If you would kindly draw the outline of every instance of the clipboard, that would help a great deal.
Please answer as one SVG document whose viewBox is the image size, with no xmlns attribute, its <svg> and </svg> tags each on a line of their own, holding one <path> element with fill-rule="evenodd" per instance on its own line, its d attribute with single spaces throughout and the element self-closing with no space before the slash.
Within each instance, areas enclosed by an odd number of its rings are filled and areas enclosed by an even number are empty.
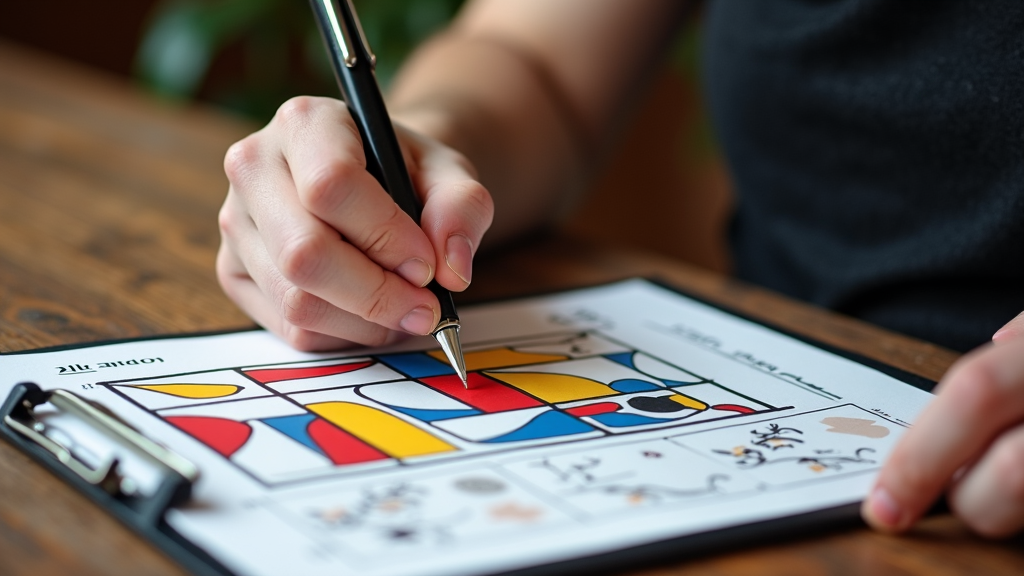
<svg viewBox="0 0 1024 576">
<path fill-rule="evenodd" d="M 0 408 L 0 435 L 133 531 L 150 542 L 188 571 L 203 576 L 219 576 L 232 574 L 223 565 L 169 527 L 164 518 L 168 509 L 188 501 L 200 471 L 192 463 L 143 435 L 104 408 L 66 390 L 43 390 L 36 383 L 24 382 L 16 385 Z M 120 445 L 134 452 L 162 470 L 162 478 L 153 494 L 144 496 L 138 493 L 132 479 L 121 472 L 117 458 L 110 459 L 96 468 L 76 457 L 72 450 L 46 435 L 46 424 L 35 417 L 34 408 L 47 403 L 61 411 L 74 414 Z"/>
<path fill-rule="evenodd" d="M 0 410 L 0 435 L 149 541 L 189 572 L 205 575 L 227 575 L 233 572 L 197 545 L 180 535 L 165 520 L 166 511 L 187 501 L 198 476 L 196 467 L 138 433 L 101 407 L 65 390 L 44 391 L 34 383 L 23 383 L 15 386 Z M 860 524 L 857 504 L 849 504 L 648 542 L 610 551 L 521 568 L 495 572 L 508 575 L 533 576 L 643 566 L 673 558 L 707 554 L 726 550 L 736 543 L 754 539 L 762 543 Z M 58 445 L 41 433 L 34 409 L 47 402 L 62 411 L 73 412 L 121 444 L 144 455 L 165 472 L 159 489 L 146 498 L 137 497 L 116 472 L 116 461 L 97 468 L 75 460 L 67 448 Z M 714 308 L 879 371 L 917 388 L 929 389 L 933 383 L 915 375 L 814 341 L 711 303 Z M 710 303 L 672 288 L 675 293 L 704 304 Z M 188 334 L 169 338 L 197 336 Z"/>
</svg>

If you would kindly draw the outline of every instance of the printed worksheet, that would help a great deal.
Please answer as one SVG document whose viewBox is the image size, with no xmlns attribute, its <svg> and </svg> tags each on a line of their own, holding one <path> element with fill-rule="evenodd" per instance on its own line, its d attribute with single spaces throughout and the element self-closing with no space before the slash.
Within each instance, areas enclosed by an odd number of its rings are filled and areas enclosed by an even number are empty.
<svg viewBox="0 0 1024 576">
<path fill-rule="evenodd" d="M 156 339 L 0 357 L 0 394 L 21 380 L 71 390 L 110 409 L 136 428 L 195 463 L 202 470 L 191 503 L 168 514 L 169 525 L 233 571 L 243 575 L 430 575 L 489 574 L 595 555 L 699 533 L 845 505 L 862 500 L 888 454 L 931 395 L 876 370 L 642 280 L 631 281 L 545 296 L 460 309 L 469 387 L 465 389 L 431 338 L 412 339 L 394 347 L 315 354 L 297 352 L 264 331 Z M 86 460 L 97 451 L 56 421 L 47 431 Z"/>
</svg>

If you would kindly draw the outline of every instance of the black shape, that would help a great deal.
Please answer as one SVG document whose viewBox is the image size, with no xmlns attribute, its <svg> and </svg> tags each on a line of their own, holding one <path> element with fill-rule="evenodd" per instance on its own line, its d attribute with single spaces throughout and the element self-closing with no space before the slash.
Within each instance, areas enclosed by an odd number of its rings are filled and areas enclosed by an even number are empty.
<svg viewBox="0 0 1024 576">
<path fill-rule="evenodd" d="M 417 532 L 415 529 L 407 528 L 391 528 L 388 533 L 388 537 L 394 540 L 405 541 L 413 540 L 417 536 Z"/>
<path fill-rule="evenodd" d="M 654 397 L 637 396 L 629 399 L 627 402 L 631 407 L 648 412 L 662 413 L 677 412 L 685 408 L 683 405 L 672 400 L 668 396 Z"/>
</svg>

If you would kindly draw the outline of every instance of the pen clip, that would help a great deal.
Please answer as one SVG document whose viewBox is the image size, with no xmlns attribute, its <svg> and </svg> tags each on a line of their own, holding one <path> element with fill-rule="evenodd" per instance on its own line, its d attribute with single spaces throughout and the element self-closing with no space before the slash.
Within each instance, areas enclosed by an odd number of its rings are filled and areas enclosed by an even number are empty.
<svg viewBox="0 0 1024 576">
<path fill-rule="evenodd" d="M 101 489 L 112 496 L 135 496 L 137 491 L 135 482 L 121 474 L 116 456 L 94 467 L 75 456 L 72 449 L 47 435 L 47 425 L 37 418 L 34 410 L 38 406 L 48 402 L 60 411 L 75 415 L 93 427 L 149 461 L 176 473 L 191 484 L 198 478 L 198 469 L 190 462 L 146 437 L 104 408 L 82 398 L 74 393 L 61 389 L 42 391 L 36 384 L 19 384 L 21 395 L 13 405 L 5 406 L 4 424 L 55 457 L 64 466 L 84 481 Z"/>
<path fill-rule="evenodd" d="M 335 0 L 320 0 L 330 23 L 338 46 L 342 53 L 342 59 L 346 67 L 351 68 L 357 64 L 358 58 L 352 38 L 358 36 L 364 52 L 367 56 L 371 68 L 375 68 L 376 58 L 370 48 L 360 21 L 357 16 L 351 0 L 338 0 L 345 3 L 345 8 L 335 4 Z M 351 30 L 352 26 L 357 31 L 354 35 Z"/>
</svg>

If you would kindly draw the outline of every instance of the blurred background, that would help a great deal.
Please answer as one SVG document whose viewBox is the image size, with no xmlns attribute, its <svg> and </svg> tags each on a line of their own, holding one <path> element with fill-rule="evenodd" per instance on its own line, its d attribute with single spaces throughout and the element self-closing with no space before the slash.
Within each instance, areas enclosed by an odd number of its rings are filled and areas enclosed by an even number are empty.
<svg viewBox="0 0 1024 576">
<path fill-rule="evenodd" d="M 26 46 L 78 63 L 137 86 L 173 106 L 210 105 L 252 121 L 254 128 L 268 121 L 279 104 L 294 94 L 337 95 L 337 90 L 306 0 L 114 0 L 29 2 L 9 0 L 0 4 L 0 40 Z M 729 271 L 724 232 L 731 204 L 730 185 L 701 101 L 699 85 L 699 15 L 680 35 L 671 54 L 579 209 L 562 225 L 565 232 L 598 241 L 651 250 L 717 271 Z M 354 0 L 370 43 L 378 58 L 378 77 L 385 88 L 402 60 L 416 45 L 446 25 L 464 0 Z"/>
</svg>

